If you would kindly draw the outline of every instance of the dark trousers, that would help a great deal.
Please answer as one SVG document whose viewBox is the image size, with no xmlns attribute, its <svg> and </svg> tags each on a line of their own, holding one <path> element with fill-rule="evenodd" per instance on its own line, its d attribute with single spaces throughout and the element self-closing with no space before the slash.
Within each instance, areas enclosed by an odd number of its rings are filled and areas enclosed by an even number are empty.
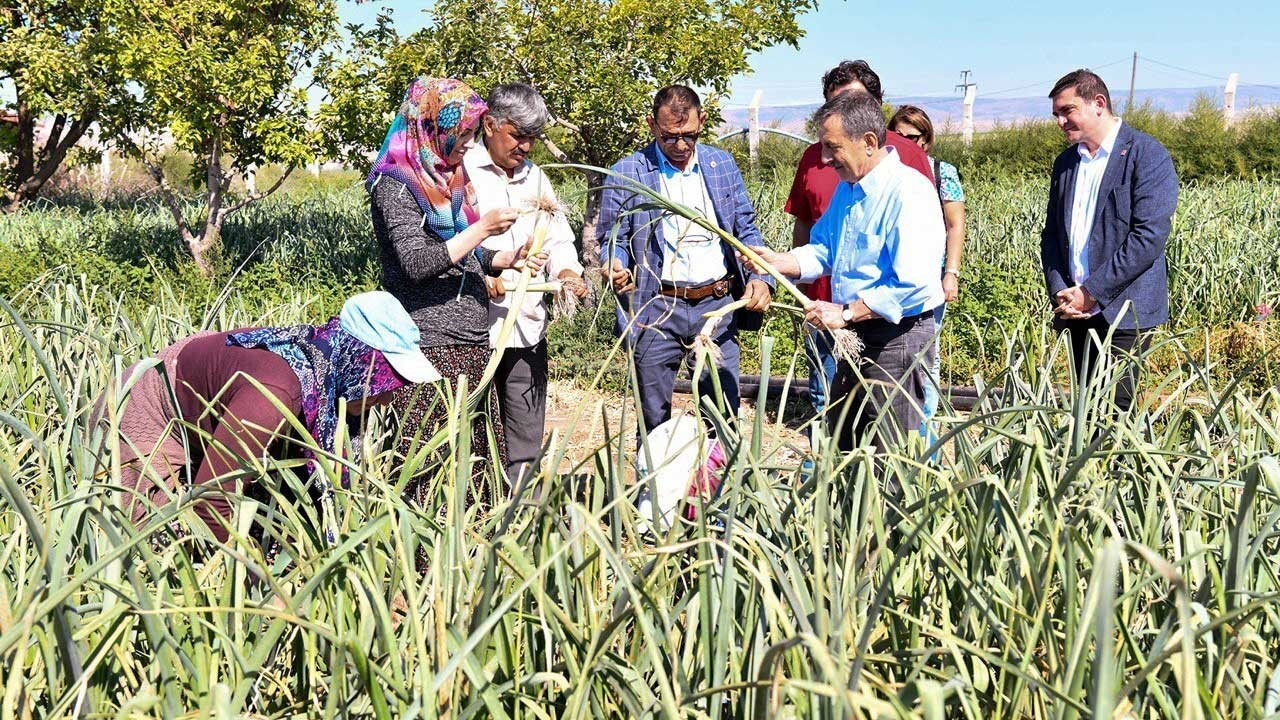
<svg viewBox="0 0 1280 720">
<path fill-rule="evenodd" d="M 696 301 L 657 296 L 653 302 L 659 304 L 663 312 L 660 322 L 637 330 L 633 340 L 632 350 L 641 403 L 641 415 L 647 431 L 670 419 L 672 394 L 677 370 L 683 361 L 695 362 L 690 350 L 705 321 L 702 314 L 734 302 L 731 296 L 719 298 L 710 297 Z M 731 314 L 720 321 L 714 340 L 722 355 L 717 370 L 727 416 L 736 416 L 739 406 L 740 351 L 735 320 Z M 715 398 L 712 374 L 705 368 L 693 385 L 700 408 L 702 396 Z"/>
<path fill-rule="evenodd" d="M 495 378 L 499 399 L 499 407 L 506 438 L 508 459 L 507 474 L 512 481 L 518 481 L 527 473 L 536 473 L 543 440 L 548 379 L 547 346 L 544 340 L 531 348 L 507 348 L 499 365 Z"/>
<path fill-rule="evenodd" d="M 1064 331 L 1069 333 L 1075 370 L 1082 386 L 1090 381 L 1104 364 L 1100 359 L 1101 346 L 1111 332 L 1109 361 L 1122 363 L 1116 383 L 1115 402 L 1120 411 L 1126 411 L 1131 407 L 1138 382 L 1143 357 L 1150 344 L 1150 334 L 1134 328 L 1117 328 L 1113 331 L 1103 315 L 1100 313 L 1085 320 L 1065 321 L 1061 323 Z M 1128 354 L 1136 354 L 1138 359 L 1127 359 Z"/>
<path fill-rule="evenodd" d="M 856 367 L 844 360 L 839 361 L 826 414 L 829 431 L 841 450 L 848 451 L 867 440 L 879 450 L 898 444 L 908 434 L 917 434 L 924 417 L 923 410 L 924 398 L 935 351 L 933 315 L 931 311 L 895 323 L 877 319 L 856 324 L 853 328 L 859 335 L 864 345 L 860 364 Z"/>
</svg>

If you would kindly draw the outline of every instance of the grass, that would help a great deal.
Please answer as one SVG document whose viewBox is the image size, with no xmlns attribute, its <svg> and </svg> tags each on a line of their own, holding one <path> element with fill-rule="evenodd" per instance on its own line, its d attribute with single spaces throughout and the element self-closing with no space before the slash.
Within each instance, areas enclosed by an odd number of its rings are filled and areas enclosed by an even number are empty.
<svg viewBox="0 0 1280 720">
<path fill-rule="evenodd" d="M 125 295 L 126 306 L 144 309 L 165 295 L 196 313 L 216 296 L 237 268 L 235 286 L 248 303 L 268 307 L 306 305 L 305 318 L 317 322 L 336 312 L 347 296 L 379 285 L 379 265 L 363 191 L 355 179 L 341 175 L 317 185 L 304 173 L 295 192 L 277 195 L 232 217 L 224 231 L 224 272 L 212 281 L 199 277 L 185 260 L 166 211 L 154 202 L 43 201 L 30 211 L 0 217 L 0 293 L 9 297 L 47 272 Z M 1221 179 L 1184 183 L 1169 249 L 1173 329 L 1198 334 L 1193 343 L 1216 369 L 1229 375 L 1244 373 L 1250 386 L 1259 389 L 1280 383 L 1280 371 L 1268 362 L 1254 363 L 1277 345 L 1274 322 L 1258 322 L 1257 305 L 1280 306 L 1280 181 L 1273 179 Z M 1003 368 L 1002 352 L 1009 329 L 1028 317 L 1049 318 L 1039 268 L 1039 237 L 1047 195 L 1044 178 L 979 175 L 965 178 L 969 229 L 959 302 L 951 306 L 943 337 L 943 376 L 949 383 L 971 385 L 975 376 L 991 377 Z M 552 368 L 564 379 L 591 377 L 611 339 L 612 309 L 608 295 L 595 312 L 582 312 L 574 322 L 552 325 Z M 791 219 L 782 209 L 791 178 L 790 168 L 763 168 L 748 181 L 762 235 L 774 249 L 790 245 Z M 779 353 L 790 354 L 800 341 L 799 326 L 791 317 L 777 313 L 768 319 L 766 332 L 777 339 Z M 569 201 L 572 225 L 581 227 L 581 183 L 570 175 L 560 182 L 561 195 Z M 753 334 L 743 338 L 745 372 L 758 373 L 759 338 Z M 1180 360 L 1165 352 L 1153 360 L 1162 373 Z M 609 377 L 609 388 L 620 390 L 626 373 L 619 369 Z M 1029 344 L 1035 362 L 1046 348 Z"/>
<path fill-rule="evenodd" d="M 240 472 L 268 491 L 238 498 L 233 538 L 219 546 L 190 511 L 194 489 L 140 530 L 127 525 L 111 495 L 118 481 L 110 450 L 96 458 L 82 418 L 110 377 L 135 358 L 212 321 L 220 327 L 297 321 L 308 312 L 302 305 L 263 310 L 234 294 L 216 311 L 194 314 L 165 303 L 135 313 L 101 290 L 53 282 L 22 289 L 0 337 L 0 647 L 1 717 L 250 715 L 388 717 L 1111 717 L 1262 717 L 1274 711 L 1280 639 L 1276 541 L 1280 508 L 1280 396 L 1254 394 L 1209 372 L 1180 338 L 1163 336 L 1158 349 L 1184 358 L 1169 375 L 1153 378 L 1132 416 L 1114 420 L 1105 385 L 1062 387 L 1065 348 L 1041 327 L 1019 327 L 1016 335 L 1048 349 L 1043 362 L 1031 362 L 1017 343 L 1002 348 L 1006 370 L 991 377 L 977 410 L 966 418 L 946 412 L 938 447 L 902 446 L 878 461 L 861 451 L 843 455 L 820 442 L 811 478 L 763 447 L 776 428 L 766 412 L 750 427 L 721 430 L 731 459 L 724 491 L 698 523 L 679 525 L 660 539 L 641 535 L 628 474 L 631 418 L 601 416 L 600 407 L 583 407 L 570 429 L 604 422 L 608 442 L 571 460 L 574 474 L 538 477 L 491 510 L 466 503 L 470 433 L 445 430 L 437 439 L 453 450 L 439 466 L 395 468 L 385 424 L 375 416 L 363 463 L 336 502 L 340 541 L 327 547 L 316 534 L 317 518 L 287 463 L 255 463 Z M 427 471 L 436 490 L 425 508 L 408 505 L 399 492 L 409 472 Z M 189 531 L 182 542 L 151 542 L 171 521 Z M 765 340 L 763 366 L 789 364 Z M 547 455 L 558 461 L 567 443 L 552 437 Z M 273 559 L 264 552 L 264 534 L 283 548 Z M 902 486 L 900 501 L 882 493 L 888 480 Z M 884 522 L 891 508 L 904 518 L 895 531 Z"/>
<path fill-rule="evenodd" d="M 1218 181 L 1187 185 L 1170 248 L 1176 321 L 1153 347 L 1143 394 L 1131 415 L 1115 415 L 1107 376 L 1085 388 L 1072 377 L 1063 340 L 1049 332 L 1035 261 L 1044 188 L 1023 181 L 971 179 L 969 273 L 943 345 L 951 373 L 965 373 L 983 394 L 972 414 L 942 411 L 939 441 L 927 448 L 917 438 L 877 459 L 865 451 L 842 454 L 820 439 L 797 463 L 782 443 L 785 400 L 764 401 L 746 427 L 719 425 L 730 461 L 722 493 L 704 512 L 660 537 L 645 535 L 636 509 L 631 418 L 589 403 L 547 444 L 547 465 L 571 472 L 539 475 L 489 509 L 469 502 L 470 420 L 463 394 L 452 402 L 453 421 L 430 441 L 448 450 L 438 462 L 396 463 L 388 418 L 371 416 L 363 460 L 335 501 L 338 544 L 328 545 L 291 461 L 260 460 L 242 466 L 231 539 L 219 545 L 190 509 L 207 489 L 192 488 L 139 529 L 121 517 L 115 454 L 83 426 L 90 406 L 124 366 L 197 329 L 317 321 L 334 311 L 346 292 L 376 284 L 375 263 L 359 188 L 315 188 L 269 200 L 237 218 L 227 230 L 227 274 L 210 283 L 178 260 L 160 211 L 150 206 L 51 205 L 0 220 L 0 263 L 6 266 L 0 360 L 0 717 L 314 716 L 471 718 L 748 717 L 1262 718 L 1280 710 L 1280 612 L 1276 537 L 1280 520 L 1280 394 L 1256 389 L 1269 379 L 1274 319 L 1257 319 L 1254 305 L 1275 299 L 1278 183 Z M 592 391 L 630 391 L 606 303 L 552 332 L 553 367 Z M 743 344 L 746 367 L 786 374 L 798 366 L 793 322 L 780 315 Z M 778 177 L 751 184 L 764 234 L 776 248 L 790 238 Z M 423 507 L 404 500 L 404 483 L 421 471 L 434 488 Z M 568 449 L 588 428 L 604 430 L 598 447 Z"/>
</svg>

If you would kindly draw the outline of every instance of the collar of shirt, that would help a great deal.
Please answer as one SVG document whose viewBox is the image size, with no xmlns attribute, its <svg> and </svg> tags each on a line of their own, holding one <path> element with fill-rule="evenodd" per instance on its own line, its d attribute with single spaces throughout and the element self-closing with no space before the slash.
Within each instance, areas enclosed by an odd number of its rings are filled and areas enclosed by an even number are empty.
<svg viewBox="0 0 1280 720">
<path fill-rule="evenodd" d="M 680 170 L 673 165 L 659 147 L 657 152 L 659 163 L 659 168 L 663 175 L 667 177 L 674 177 L 677 175 L 689 176 L 696 173 L 700 173 L 699 158 L 696 146 L 686 169 Z"/>
<path fill-rule="evenodd" d="M 1122 119 L 1117 117 L 1113 126 L 1101 143 L 1096 153 L 1091 155 L 1083 142 L 1077 144 L 1077 150 L 1082 160 L 1086 162 L 1103 157 L 1109 157 L 1114 147 L 1122 123 Z"/>
<path fill-rule="evenodd" d="M 464 155 L 464 164 L 471 170 L 481 170 L 497 175 L 510 182 L 515 183 L 523 182 L 527 178 L 532 164 L 527 158 L 516 170 L 513 175 L 508 176 L 505 170 L 497 165 L 493 160 L 484 142 L 480 140 Z"/>
<path fill-rule="evenodd" d="M 855 203 L 870 195 L 874 195 L 889 179 L 891 175 L 895 173 L 902 164 L 900 158 L 894 148 L 886 146 L 887 156 L 876 164 L 869 173 L 856 183 L 852 185 L 851 201 Z"/>
</svg>

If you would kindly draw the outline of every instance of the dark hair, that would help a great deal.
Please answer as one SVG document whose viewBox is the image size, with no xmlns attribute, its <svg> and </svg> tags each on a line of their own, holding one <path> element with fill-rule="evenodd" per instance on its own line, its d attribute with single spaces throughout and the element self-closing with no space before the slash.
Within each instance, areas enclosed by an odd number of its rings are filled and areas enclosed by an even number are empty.
<svg viewBox="0 0 1280 720">
<path fill-rule="evenodd" d="M 867 133 L 875 134 L 879 146 L 883 147 L 885 143 L 886 124 L 880 101 L 869 93 L 858 91 L 847 91 L 836 95 L 817 110 L 813 118 L 814 124 L 821 127 L 832 117 L 839 117 L 844 131 L 850 138 L 859 138 Z"/>
<path fill-rule="evenodd" d="M 688 86 L 673 84 L 662 88 L 655 94 L 652 107 L 652 114 L 656 118 L 661 107 L 669 107 L 674 110 L 701 110 L 701 103 L 698 94 Z"/>
<path fill-rule="evenodd" d="M 896 127 L 899 123 L 905 123 L 919 130 L 926 145 L 932 146 L 935 135 L 933 124 L 925 111 L 918 106 L 910 105 L 903 105 L 897 108 L 888 124 L 890 128 Z"/>
<path fill-rule="evenodd" d="M 1051 100 L 1068 89 L 1073 89 L 1080 97 L 1090 101 L 1097 95 L 1102 95 L 1108 112 L 1113 110 L 1108 88 L 1100 76 L 1088 69 L 1081 68 L 1064 75 L 1053 87 L 1048 96 Z"/>
<path fill-rule="evenodd" d="M 879 77 L 864 60 L 849 61 L 845 60 L 824 74 L 822 79 L 824 100 L 830 100 L 832 92 L 855 81 L 859 82 L 872 97 L 878 102 L 883 102 L 883 96 L 881 82 Z"/>
</svg>

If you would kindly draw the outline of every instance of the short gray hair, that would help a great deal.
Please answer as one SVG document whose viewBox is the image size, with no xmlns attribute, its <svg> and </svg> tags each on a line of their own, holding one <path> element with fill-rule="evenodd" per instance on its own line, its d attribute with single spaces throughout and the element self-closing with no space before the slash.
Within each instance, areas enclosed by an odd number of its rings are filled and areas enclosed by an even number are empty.
<svg viewBox="0 0 1280 720">
<path fill-rule="evenodd" d="M 868 93 L 858 90 L 851 90 L 839 94 L 829 100 L 816 111 L 813 121 L 816 126 L 821 127 L 832 117 L 839 117 L 844 131 L 851 138 L 859 138 L 867 133 L 872 133 L 876 136 L 879 146 L 884 147 L 885 141 L 886 125 L 881 103 Z"/>
<path fill-rule="evenodd" d="M 510 122 L 520 134 L 539 135 L 549 121 L 549 114 L 543 96 L 530 85 L 522 83 L 510 83 L 496 86 L 492 90 L 487 101 L 489 116 L 497 123 Z"/>
</svg>

